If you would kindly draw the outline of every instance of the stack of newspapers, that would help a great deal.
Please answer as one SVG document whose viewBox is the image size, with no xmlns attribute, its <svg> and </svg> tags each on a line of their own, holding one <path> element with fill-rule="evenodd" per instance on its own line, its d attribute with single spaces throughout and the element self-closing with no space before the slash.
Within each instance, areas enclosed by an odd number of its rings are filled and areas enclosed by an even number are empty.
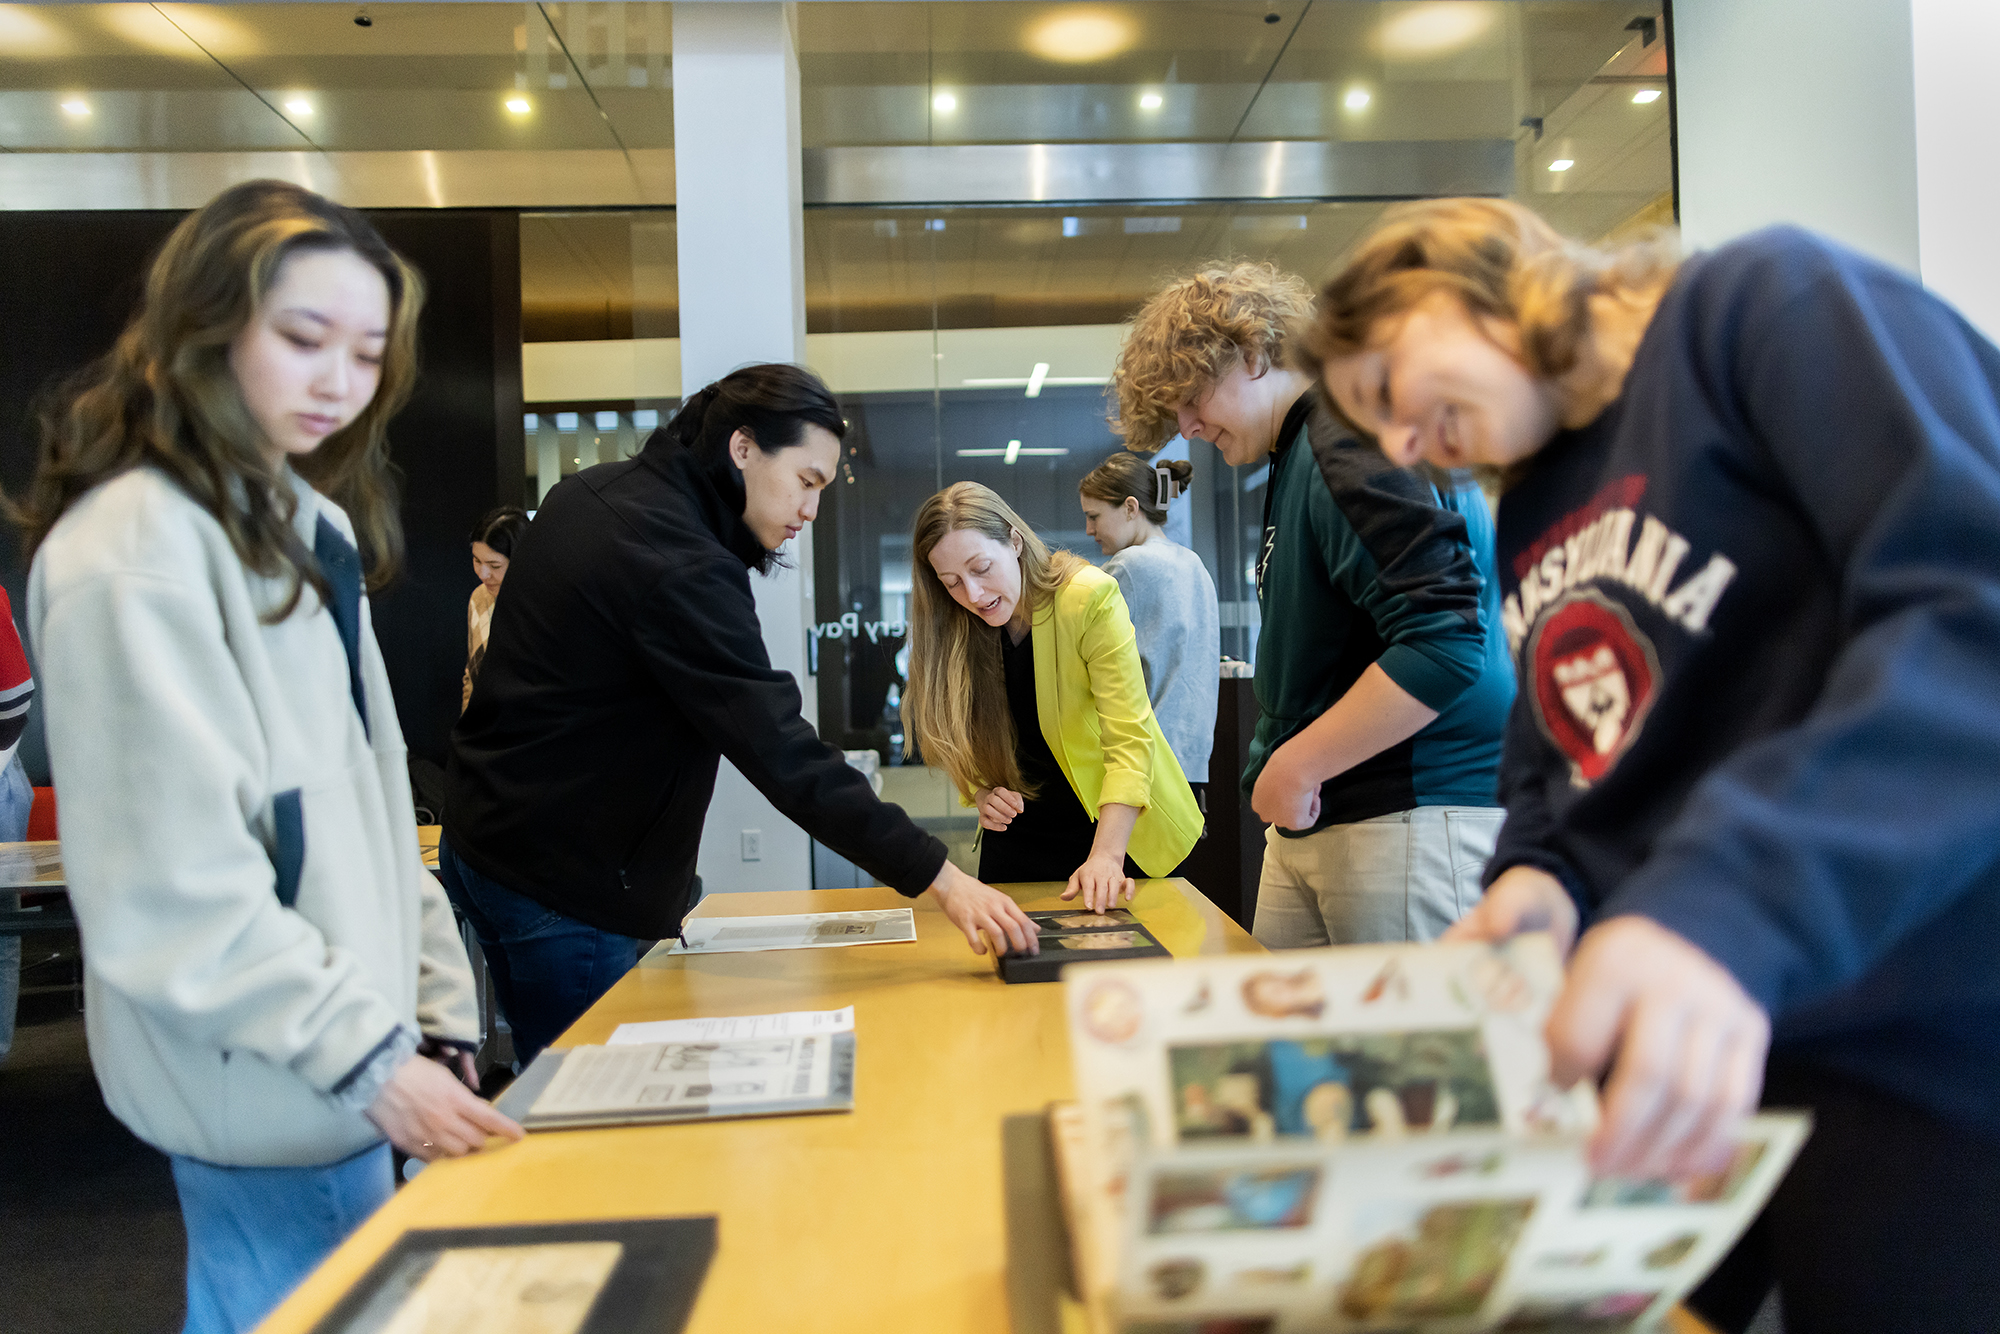
<svg viewBox="0 0 2000 1334">
<path fill-rule="evenodd" d="M 1542 1029 L 1563 977 L 1549 938 L 1527 935 L 1505 945 L 1367 946 L 1182 961 L 1073 965 L 1064 975 L 1079 1102 L 1057 1112 L 1052 1127 L 1079 1288 L 1095 1329 L 1132 1334 L 1316 1334 L 1320 1331 L 1617 1331 L 1651 1328 L 1710 1271 L 1755 1216 L 1808 1134 L 1807 1117 L 1780 1113 L 1752 1117 L 1726 1170 L 1682 1182 L 1592 1178 L 1583 1147 L 1598 1118 L 1594 1090 L 1553 1086 Z"/>
</svg>

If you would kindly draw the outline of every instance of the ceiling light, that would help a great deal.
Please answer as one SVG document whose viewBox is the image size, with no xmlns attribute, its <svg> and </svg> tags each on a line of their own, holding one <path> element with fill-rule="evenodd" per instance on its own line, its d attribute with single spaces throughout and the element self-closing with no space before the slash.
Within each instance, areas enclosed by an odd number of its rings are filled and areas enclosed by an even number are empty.
<svg viewBox="0 0 2000 1334">
<path fill-rule="evenodd" d="M 506 100 L 505 107 L 510 113 L 517 115 L 524 115 L 529 113 L 532 108 L 527 98 L 515 96 Z"/>
<path fill-rule="evenodd" d="M 1448 54 L 1470 45 L 1486 33 L 1493 23 L 1495 6 L 1462 3 L 1457 0 L 1440 0 L 1434 3 L 1395 7 L 1402 11 L 1381 26 L 1379 40 L 1384 54 L 1399 58 L 1424 58 Z"/>
<path fill-rule="evenodd" d="M 935 111 L 948 113 L 957 110 L 957 99 L 953 94 L 946 92 L 937 94 L 933 99 L 932 105 Z"/>
<path fill-rule="evenodd" d="M 80 99 L 67 99 L 60 104 L 62 111 L 72 117 L 84 117 L 91 114 L 91 109 L 88 103 Z"/>
<path fill-rule="evenodd" d="M 314 108 L 311 102 L 304 98 L 295 98 L 287 100 L 284 104 L 285 110 L 295 115 L 304 116 L 309 116 L 313 114 Z"/>
<path fill-rule="evenodd" d="M 1021 457 L 1021 442 L 1017 440 L 1008 440 L 1007 445 L 1007 457 L 1001 460 L 1002 463 L 1010 463 Z"/>
<path fill-rule="evenodd" d="M 1037 54 L 1047 59 L 1067 63 L 1080 63 L 1104 59 L 1126 50 L 1134 40 L 1133 26 L 1123 17 L 1101 11 L 1059 13 L 1037 24 L 1028 34 L 1028 46 Z"/>
<path fill-rule="evenodd" d="M 1347 93 L 1343 101 L 1344 106 L 1350 111 L 1359 111 L 1364 109 L 1370 104 L 1371 96 L 1366 90 L 1357 88 Z"/>
<path fill-rule="evenodd" d="M 1164 99 L 1161 94 L 1148 92 L 1139 98 L 1139 105 L 1142 109 L 1150 111 L 1160 109 L 1164 103 Z"/>
<path fill-rule="evenodd" d="M 1034 363 L 1026 388 L 1025 396 L 1029 398 L 1035 398 L 1039 396 L 1050 368 L 1048 363 Z"/>
<path fill-rule="evenodd" d="M 1633 103 L 1641 105 L 1649 104 L 1655 101 L 1662 95 L 1658 89 L 1645 89 L 1635 93 L 1632 99 Z"/>
<path fill-rule="evenodd" d="M 1559 158 L 1549 163 L 1549 171 L 1554 172 L 1565 172 L 1574 166 L 1574 160 L 1567 158 Z"/>
</svg>

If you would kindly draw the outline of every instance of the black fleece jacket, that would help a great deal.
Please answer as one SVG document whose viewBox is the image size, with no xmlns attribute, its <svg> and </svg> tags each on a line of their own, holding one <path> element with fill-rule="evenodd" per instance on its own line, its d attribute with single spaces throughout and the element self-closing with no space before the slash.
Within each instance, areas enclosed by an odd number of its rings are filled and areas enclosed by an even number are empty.
<svg viewBox="0 0 2000 1334">
<path fill-rule="evenodd" d="M 690 455 L 657 433 L 637 458 L 587 469 L 552 490 L 513 554 L 470 705 L 452 734 L 445 833 L 455 851 L 477 870 L 544 905 L 603 930 L 649 939 L 675 934 L 690 906 L 701 829 L 723 754 L 787 817 L 906 896 L 922 894 L 945 862 L 945 846 L 888 803 L 803 719 L 797 681 L 769 664 L 748 576 L 764 550 Z"/>
</svg>

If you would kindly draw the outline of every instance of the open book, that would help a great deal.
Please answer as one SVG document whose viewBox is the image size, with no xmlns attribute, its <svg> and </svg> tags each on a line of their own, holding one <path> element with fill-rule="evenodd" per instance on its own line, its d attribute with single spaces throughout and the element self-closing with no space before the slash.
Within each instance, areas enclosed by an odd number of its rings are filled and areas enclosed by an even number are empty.
<svg viewBox="0 0 2000 1334">
<path fill-rule="evenodd" d="M 1563 976 L 1549 939 L 1530 935 L 1501 945 L 1364 946 L 1160 963 L 1077 964 L 1064 974 L 1079 1098 L 1074 1114 L 1055 1120 L 1056 1148 L 1082 1295 L 1099 1328 L 1133 1334 L 1317 1334 L 1321 1331 L 1615 1331 L 1650 1327 L 1707 1274 L 1754 1218 L 1809 1132 L 1805 1116 L 1769 1113 L 1752 1119 L 1726 1171 L 1678 1183 L 1591 1179 L 1582 1148 L 1598 1117 L 1592 1089 L 1553 1087 L 1542 1028 Z"/>
</svg>

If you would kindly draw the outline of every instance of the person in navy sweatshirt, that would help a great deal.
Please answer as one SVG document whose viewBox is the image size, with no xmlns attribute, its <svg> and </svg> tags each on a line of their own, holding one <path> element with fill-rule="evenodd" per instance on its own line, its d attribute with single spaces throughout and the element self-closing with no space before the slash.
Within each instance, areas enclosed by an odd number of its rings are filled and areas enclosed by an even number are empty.
<svg viewBox="0 0 2000 1334">
<path fill-rule="evenodd" d="M 1812 1108 L 1815 1133 L 1756 1227 L 1697 1295 L 1695 1307 L 1720 1327 L 1741 1330 L 1776 1283 L 1788 1332 L 2000 1329 L 2000 351 L 1912 279 L 1803 230 L 1772 228 L 1679 263 L 1658 241 L 1607 253 L 1567 242 L 1524 208 L 1498 200 L 1448 200 L 1408 206 L 1384 221 L 1325 288 L 1306 352 L 1332 398 L 1396 463 L 1496 470 L 1505 489 L 1497 532 L 1504 624 L 1520 677 L 1500 779 L 1506 815 L 1482 904 L 1455 929 L 1460 938 L 1499 938 L 1539 926 L 1576 945 L 1548 1033 L 1559 1078 L 1608 1078 L 1592 1166 L 1604 1174 L 1683 1177 L 1727 1158 L 1742 1116 L 1760 1102 Z"/>
</svg>

